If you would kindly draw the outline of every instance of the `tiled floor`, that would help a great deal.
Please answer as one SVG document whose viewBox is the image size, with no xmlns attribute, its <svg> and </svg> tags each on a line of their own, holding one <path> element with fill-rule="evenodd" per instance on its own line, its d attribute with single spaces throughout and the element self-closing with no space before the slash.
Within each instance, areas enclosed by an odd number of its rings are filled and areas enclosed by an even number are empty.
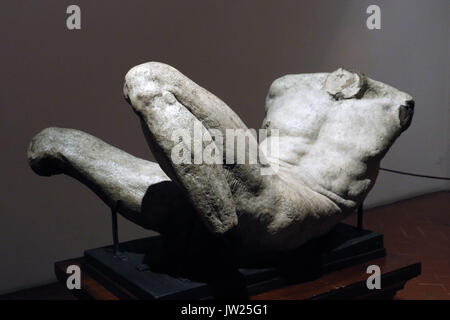
<svg viewBox="0 0 450 320">
<path fill-rule="evenodd" d="M 384 233 L 384 242 L 386 251 L 410 257 L 422 263 L 422 274 L 408 282 L 404 289 L 397 293 L 396 299 L 450 299 L 450 192 L 439 192 L 376 208 L 365 212 L 364 217 L 364 228 Z M 352 216 L 344 222 L 356 224 L 356 217 Z"/>
</svg>

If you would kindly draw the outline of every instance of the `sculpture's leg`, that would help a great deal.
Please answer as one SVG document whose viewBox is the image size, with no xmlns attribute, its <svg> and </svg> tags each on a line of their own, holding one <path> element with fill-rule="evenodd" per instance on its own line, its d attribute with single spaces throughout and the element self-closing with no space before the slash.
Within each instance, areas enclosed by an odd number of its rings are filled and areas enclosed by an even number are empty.
<svg viewBox="0 0 450 320">
<path fill-rule="evenodd" d="M 227 129 L 248 129 L 237 114 L 220 99 L 212 93 L 198 85 L 176 69 L 166 64 L 157 62 L 149 62 L 137 66 L 131 69 L 127 74 L 125 78 L 124 91 L 125 98 L 128 99 L 129 93 L 161 94 L 163 92 L 169 92 L 191 113 L 208 129 L 217 129 L 223 131 Z"/>
<path fill-rule="evenodd" d="M 161 167 L 172 180 L 177 182 L 186 192 L 197 212 L 211 232 L 221 234 L 229 230 L 237 224 L 237 217 L 230 189 L 226 176 L 226 172 L 220 164 L 195 163 L 194 152 L 189 152 L 188 156 L 191 163 L 173 161 L 172 153 L 177 145 L 184 144 L 187 151 L 192 149 L 189 141 L 175 141 L 172 136 L 177 130 L 184 129 L 187 136 L 196 141 L 194 130 L 200 129 L 200 134 L 209 135 L 209 133 L 201 122 L 180 102 L 176 96 L 166 89 L 163 80 L 152 81 L 153 74 L 145 67 L 135 73 L 131 71 L 126 76 L 126 93 L 134 109 L 140 117 L 143 129 L 150 148 Z M 202 142 L 200 150 L 204 150 L 211 142 Z M 182 86 L 183 82 L 177 85 Z M 179 89 L 184 92 L 184 88 Z"/>
<path fill-rule="evenodd" d="M 165 104 L 164 108 L 154 107 L 151 103 L 141 116 L 141 121 L 143 130 L 150 148 L 164 171 L 184 189 L 192 204 L 208 229 L 214 233 L 222 234 L 237 225 L 237 218 L 231 192 L 222 166 L 217 164 L 194 163 L 193 154 L 189 153 L 190 163 L 179 163 L 172 161 L 172 152 L 175 146 L 188 143 L 187 141 L 177 142 L 171 139 L 174 131 L 181 128 L 185 128 L 192 138 L 195 124 L 207 134 L 207 132 L 194 116 L 178 102 Z M 156 104 L 163 103 L 162 97 L 157 97 L 153 100 Z M 191 150 L 190 146 L 185 145 L 185 150 Z M 205 148 L 205 142 L 201 146 Z"/>
<path fill-rule="evenodd" d="M 35 172 L 41 175 L 46 176 L 63 173 L 75 178 L 93 190 L 108 206 L 113 207 L 120 199 L 120 205 L 118 210 L 123 216 L 139 225 L 156 231 L 163 232 L 177 224 L 184 224 L 192 209 L 182 190 L 168 178 L 156 163 L 137 158 L 121 150 L 116 148 L 93 136 L 78 130 L 59 128 L 47 128 L 33 138 L 28 149 L 28 157 L 30 165 Z"/>
<path fill-rule="evenodd" d="M 223 152 L 223 161 L 225 170 L 229 171 L 227 179 L 233 193 L 245 187 L 245 191 L 257 189 L 262 183 L 261 170 L 262 166 L 268 168 L 268 163 L 263 154 L 259 153 L 258 143 L 254 132 L 250 131 L 235 112 L 220 99 L 185 76 L 175 68 L 159 62 L 148 62 L 132 68 L 125 77 L 124 90 L 125 99 L 130 103 L 138 114 L 144 112 L 147 105 L 155 105 L 156 99 L 162 102 L 160 108 L 168 104 L 175 103 L 187 110 L 183 112 L 199 120 L 206 129 L 215 137 L 215 130 L 222 134 L 223 140 L 222 145 L 218 146 Z M 257 150 L 251 155 L 258 158 L 258 164 L 249 164 L 248 160 L 245 165 L 236 160 L 235 140 L 242 139 L 246 144 L 243 157 L 250 160 L 249 150 Z M 167 111 L 167 116 L 172 118 L 175 123 L 181 115 L 171 114 Z M 234 162 L 230 165 L 224 157 L 234 154 Z M 181 124 L 175 125 L 170 130 L 182 128 Z M 164 167 L 163 170 L 170 175 Z M 230 143 L 226 143 L 229 137 Z"/>
</svg>

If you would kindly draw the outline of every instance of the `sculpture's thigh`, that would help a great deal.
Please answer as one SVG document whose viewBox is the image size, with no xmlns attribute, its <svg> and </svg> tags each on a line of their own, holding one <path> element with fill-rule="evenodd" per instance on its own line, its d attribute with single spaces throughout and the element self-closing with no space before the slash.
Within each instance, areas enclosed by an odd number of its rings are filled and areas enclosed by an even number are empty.
<svg viewBox="0 0 450 320">
<path fill-rule="evenodd" d="M 180 188 L 172 182 L 156 163 L 137 158 L 91 135 L 78 130 L 61 128 L 47 128 L 33 138 L 28 149 L 28 157 L 31 167 L 36 173 L 46 176 L 63 173 L 78 180 L 87 186 L 99 196 L 108 206 L 113 207 L 120 201 L 117 210 L 125 217 L 143 227 L 158 231 L 164 231 L 173 220 L 182 220 L 181 216 L 186 212 L 190 212 L 190 205 Z M 174 219 L 174 215 L 180 216 Z"/>
<path fill-rule="evenodd" d="M 139 113 L 144 133 L 149 146 L 162 168 L 171 179 L 177 182 L 183 189 L 208 229 L 214 233 L 224 233 L 237 224 L 237 219 L 230 189 L 225 176 L 225 172 L 221 164 L 206 164 L 199 157 L 206 146 L 211 144 L 211 140 L 207 142 L 202 140 L 202 135 L 208 137 L 209 133 L 203 126 L 201 122 L 168 92 L 163 91 L 161 94 L 148 97 L 147 103 L 139 108 Z M 181 158 L 176 155 L 178 151 L 187 152 L 186 156 Z M 201 145 L 194 150 L 194 140 Z M 195 160 L 195 151 L 198 155 Z"/>
<path fill-rule="evenodd" d="M 250 132 L 241 120 L 223 101 L 188 78 L 172 67 L 161 63 L 149 62 L 134 67 L 125 75 L 124 92 L 125 99 L 132 105 L 135 112 L 140 116 L 150 147 L 162 168 L 173 180 L 179 182 L 188 192 L 193 202 L 199 203 L 198 208 L 213 231 L 220 232 L 229 229 L 236 221 L 231 201 L 225 200 L 230 198 L 229 185 L 233 195 L 252 190 L 257 193 L 262 182 L 261 171 L 268 167 L 265 156 L 259 152 L 257 140 L 254 132 Z M 212 135 L 217 138 L 215 144 L 220 150 L 223 165 L 211 165 L 203 164 L 181 165 L 173 163 L 171 156 L 175 144 L 171 138 L 173 133 L 182 129 L 188 129 L 191 140 L 197 142 L 203 138 L 193 134 L 192 129 L 196 121 L 201 129 L 207 129 L 204 136 Z M 250 161 L 258 158 L 262 160 L 257 163 Z M 193 161 L 203 157 L 194 157 L 192 153 Z M 243 151 L 239 147 L 245 144 Z M 207 147 L 203 142 L 203 148 Z"/>
</svg>

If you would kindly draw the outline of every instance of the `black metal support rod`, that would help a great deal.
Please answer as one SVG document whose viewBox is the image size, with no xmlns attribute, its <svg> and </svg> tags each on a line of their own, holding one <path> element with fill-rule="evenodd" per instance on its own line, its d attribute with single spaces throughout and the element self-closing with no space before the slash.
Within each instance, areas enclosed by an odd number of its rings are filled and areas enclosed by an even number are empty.
<svg viewBox="0 0 450 320">
<path fill-rule="evenodd" d="M 117 211 L 119 204 L 120 201 L 118 201 L 114 204 L 116 205 L 112 208 L 111 207 L 112 219 L 112 229 L 113 241 L 114 253 L 116 256 L 119 252 L 120 253 L 119 247 L 118 232 L 117 215 Z"/>
<path fill-rule="evenodd" d="M 362 204 L 358 207 L 357 212 L 357 228 L 360 230 L 362 230 L 363 226 L 363 204 Z"/>
</svg>

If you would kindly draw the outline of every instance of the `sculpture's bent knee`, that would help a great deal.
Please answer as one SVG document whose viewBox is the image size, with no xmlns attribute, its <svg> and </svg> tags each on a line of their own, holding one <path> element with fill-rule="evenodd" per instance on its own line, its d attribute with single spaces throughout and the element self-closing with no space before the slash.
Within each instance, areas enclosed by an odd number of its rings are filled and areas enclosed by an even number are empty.
<svg viewBox="0 0 450 320">
<path fill-rule="evenodd" d="M 187 77 L 174 67 L 160 62 L 148 62 L 136 66 L 130 69 L 125 76 L 123 92 L 125 99 L 133 108 L 138 114 L 144 110 L 146 106 L 153 105 L 160 107 L 165 106 L 150 103 L 156 97 L 162 97 L 165 102 L 171 104 L 177 101 L 184 105 L 207 129 L 216 129 L 220 130 L 233 129 L 247 129 L 247 127 L 236 113 L 224 102 L 219 98 Z"/>
</svg>

